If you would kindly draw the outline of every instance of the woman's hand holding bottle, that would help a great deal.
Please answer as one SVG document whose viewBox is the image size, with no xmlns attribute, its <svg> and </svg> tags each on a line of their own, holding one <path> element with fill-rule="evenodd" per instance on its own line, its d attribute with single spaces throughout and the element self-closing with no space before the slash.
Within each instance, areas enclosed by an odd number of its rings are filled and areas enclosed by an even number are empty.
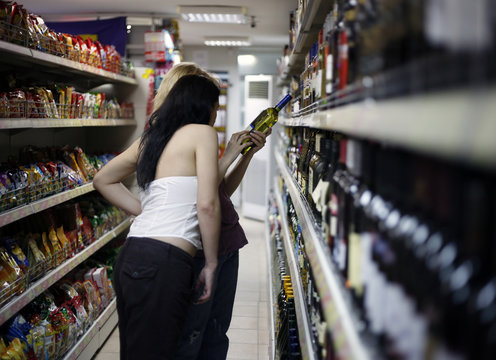
<svg viewBox="0 0 496 360">
<path fill-rule="evenodd" d="M 272 128 L 268 128 L 265 132 L 255 131 L 250 132 L 249 137 L 250 135 L 250 141 L 242 145 L 250 144 L 251 148 L 245 155 L 251 156 L 264 147 L 266 140 L 266 139 L 272 132 Z"/>
</svg>

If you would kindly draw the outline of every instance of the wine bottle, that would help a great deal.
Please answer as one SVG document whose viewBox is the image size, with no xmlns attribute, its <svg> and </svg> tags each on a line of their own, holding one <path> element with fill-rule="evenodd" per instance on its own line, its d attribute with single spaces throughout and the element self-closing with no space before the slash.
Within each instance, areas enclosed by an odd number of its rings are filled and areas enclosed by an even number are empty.
<svg viewBox="0 0 496 360">
<path fill-rule="evenodd" d="M 292 98 L 291 94 L 287 94 L 275 107 L 270 107 L 260 113 L 250 124 L 245 130 L 250 131 L 258 131 L 263 132 L 274 125 L 278 120 L 278 114 L 281 109 L 285 107 Z M 247 153 L 253 146 L 247 146 L 242 152 L 243 155 Z M 244 142 L 249 141 L 248 139 Z"/>
</svg>

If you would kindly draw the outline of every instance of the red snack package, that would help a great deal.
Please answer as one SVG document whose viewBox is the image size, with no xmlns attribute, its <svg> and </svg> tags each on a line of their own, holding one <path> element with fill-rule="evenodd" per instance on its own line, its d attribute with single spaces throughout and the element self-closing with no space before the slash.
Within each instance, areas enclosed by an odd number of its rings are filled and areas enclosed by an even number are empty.
<svg viewBox="0 0 496 360">
<path fill-rule="evenodd" d="M 9 117 L 9 101 L 8 94 L 5 92 L 1 92 L 0 95 L 0 118 L 5 118 Z"/>
<path fill-rule="evenodd" d="M 25 117 L 25 108 L 26 96 L 24 92 L 20 89 L 9 92 L 8 96 L 9 98 L 9 117 L 12 118 L 18 118 Z"/>
<path fill-rule="evenodd" d="M 94 43 L 96 46 L 98 50 L 98 55 L 100 59 L 99 68 L 105 68 L 107 59 L 106 57 L 106 53 L 104 49 L 104 48 L 99 41 L 95 41 Z"/>
</svg>

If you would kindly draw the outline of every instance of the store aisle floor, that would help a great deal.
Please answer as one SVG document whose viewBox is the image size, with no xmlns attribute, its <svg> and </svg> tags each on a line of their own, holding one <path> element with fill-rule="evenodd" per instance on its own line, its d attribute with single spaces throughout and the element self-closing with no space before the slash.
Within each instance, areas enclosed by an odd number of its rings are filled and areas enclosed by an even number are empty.
<svg viewBox="0 0 496 360">
<path fill-rule="evenodd" d="M 267 259 L 265 239 L 265 223 L 241 217 L 240 222 L 247 235 L 249 244 L 240 250 L 240 257 L 239 278 L 232 322 L 228 335 L 230 339 L 230 348 L 228 354 L 228 360 L 242 359 L 251 360 L 269 360 L 269 341 L 270 335 L 269 326 L 269 301 Z M 119 345 L 118 330 L 117 327 L 93 360 L 119 360 Z"/>
</svg>

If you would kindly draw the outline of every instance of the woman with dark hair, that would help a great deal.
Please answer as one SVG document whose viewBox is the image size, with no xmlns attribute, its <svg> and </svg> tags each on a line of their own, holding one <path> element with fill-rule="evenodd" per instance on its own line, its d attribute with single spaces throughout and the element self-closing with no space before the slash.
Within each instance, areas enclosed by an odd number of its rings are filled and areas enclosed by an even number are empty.
<svg viewBox="0 0 496 360">
<path fill-rule="evenodd" d="M 197 302 L 204 303 L 211 297 L 217 263 L 220 211 L 218 193 L 218 155 L 217 135 L 213 127 L 217 113 L 219 90 L 218 85 L 206 76 L 188 75 L 180 78 L 172 88 L 163 103 L 151 117 L 148 130 L 126 150 L 101 169 L 94 179 L 94 187 L 113 204 L 136 216 L 125 243 L 120 252 L 115 265 L 114 285 L 116 293 L 119 322 L 121 359 L 172 359 L 175 352 L 188 307 L 192 299 L 193 288 L 200 289 Z M 194 287 L 193 284 L 193 257 L 198 249 L 202 249 L 205 257 L 205 264 Z M 134 172 L 137 176 L 138 184 L 141 190 L 139 200 L 120 182 Z"/>
</svg>

